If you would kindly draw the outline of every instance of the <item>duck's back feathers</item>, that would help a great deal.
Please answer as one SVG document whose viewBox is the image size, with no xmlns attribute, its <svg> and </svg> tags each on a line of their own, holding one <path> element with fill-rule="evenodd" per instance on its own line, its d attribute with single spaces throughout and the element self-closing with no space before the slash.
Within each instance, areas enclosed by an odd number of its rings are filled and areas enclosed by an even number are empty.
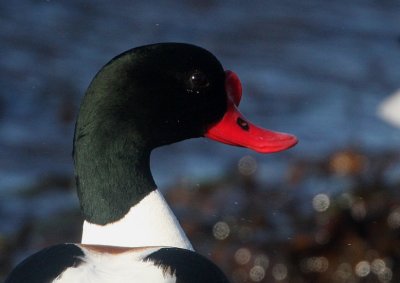
<svg viewBox="0 0 400 283">
<path fill-rule="evenodd" d="M 77 268 L 83 263 L 82 258 L 84 254 L 80 247 L 73 244 L 62 244 L 50 247 L 49 247 L 42 250 L 29 257 L 19 264 L 12 272 L 6 280 L 5 283 L 21 283 L 25 282 L 36 283 L 51 282 L 66 270 L 70 268 Z"/>
<path fill-rule="evenodd" d="M 227 283 L 229 282 L 223 273 L 216 265 L 206 258 L 195 252 L 188 250 L 177 248 L 163 248 L 148 255 L 144 260 L 149 261 L 154 263 L 154 265 L 162 269 L 164 273 L 172 275 L 176 277 L 176 283 L 197 283 L 210 282 Z"/>
</svg>

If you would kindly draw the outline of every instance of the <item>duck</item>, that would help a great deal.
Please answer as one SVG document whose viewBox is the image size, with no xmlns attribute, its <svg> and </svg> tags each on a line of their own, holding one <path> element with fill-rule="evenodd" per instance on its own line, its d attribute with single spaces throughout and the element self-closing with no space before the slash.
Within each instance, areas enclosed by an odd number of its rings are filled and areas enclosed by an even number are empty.
<svg viewBox="0 0 400 283">
<path fill-rule="evenodd" d="M 102 67 L 92 80 L 81 103 L 75 127 L 73 142 L 73 155 L 77 192 L 84 220 L 81 243 L 64 243 L 45 248 L 28 257 L 15 267 L 6 279 L 5 283 L 38 282 L 184 282 L 229 282 L 226 276 L 213 262 L 196 252 L 154 181 L 150 168 L 150 154 L 155 148 L 192 138 L 205 137 L 228 145 L 242 147 L 261 153 L 272 153 L 286 150 L 294 146 L 298 141 L 294 135 L 265 129 L 255 125 L 245 118 L 238 109 L 242 95 L 242 87 L 239 77 L 233 71 L 225 70 L 219 61 L 212 53 L 201 47 L 186 43 L 167 42 L 150 44 L 131 49 L 115 57 Z"/>
</svg>

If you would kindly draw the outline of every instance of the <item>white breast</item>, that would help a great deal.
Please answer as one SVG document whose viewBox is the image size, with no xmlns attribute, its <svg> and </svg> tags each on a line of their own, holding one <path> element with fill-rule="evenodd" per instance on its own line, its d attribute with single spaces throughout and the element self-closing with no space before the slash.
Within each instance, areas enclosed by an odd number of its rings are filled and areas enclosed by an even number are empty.
<svg viewBox="0 0 400 283">
<path fill-rule="evenodd" d="M 83 262 L 76 267 L 68 268 L 52 282 L 61 283 L 92 283 L 127 283 L 125 282 L 134 283 L 176 283 L 176 278 L 168 273 L 165 273 L 151 262 L 143 262 L 143 258 L 158 250 L 160 248 L 150 248 L 136 252 L 127 252 L 116 254 L 102 253 L 81 247 L 85 255 L 83 259 Z"/>
</svg>

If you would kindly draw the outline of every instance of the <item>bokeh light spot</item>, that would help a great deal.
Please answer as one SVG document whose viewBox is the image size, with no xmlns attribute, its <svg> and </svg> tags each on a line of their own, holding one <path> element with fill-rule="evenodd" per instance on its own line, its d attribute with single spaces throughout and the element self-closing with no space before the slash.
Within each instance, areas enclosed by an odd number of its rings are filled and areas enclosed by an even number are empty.
<svg viewBox="0 0 400 283">
<path fill-rule="evenodd" d="M 249 156 L 245 156 L 241 158 L 238 163 L 238 169 L 241 174 L 247 176 L 254 174 L 257 169 L 257 162 L 253 157 Z"/>
<path fill-rule="evenodd" d="M 257 265 L 252 267 L 249 273 L 250 279 L 255 282 L 259 282 L 264 279 L 265 275 L 265 269 L 261 266 L 260 266 Z"/>
<path fill-rule="evenodd" d="M 239 248 L 235 253 L 234 258 L 237 263 L 241 265 L 245 265 L 246 264 L 250 261 L 251 257 L 251 252 L 246 248 Z"/>
<path fill-rule="evenodd" d="M 338 267 L 336 273 L 337 277 L 343 280 L 349 279 L 352 275 L 352 268 L 350 264 L 348 263 L 341 263 Z"/>
<path fill-rule="evenodd" d="M 303 272 L 307 273 L 312 272 L 316 272 L 320 273 L 324 272 L 328 269 L 329 265 L 329 262 L 327 258 L 322 256 L 320 257 L 311 257 L 303 259 L 301 263 L 301 268 Z"/>
<path fill-rule="evenodd" d="M 229 226 L 226 222 L 220 221 L 221 222 L 217 222 L 213 227 L 213 235 L 216 239 L 220 240 L 224 240 L 225 239 L 229 236 L 230 232 L 230 230 Z"/>
<path fill-rule="evenodd" d="M 353 152 L 347 151 L 343 151 L 335 154 L 331 159 L 330 163 L 330 167 L 332 171 L 339 175 L 345 175 L 356 174 L 360 172 L 363 168 L 365 165 L 365 157 L 359 154 Z"/>
<path fill-rule="evenodd" d="M 394 210 L 389 214 L 389 215 L 387 219 L 388 226 L 392 229 L 396 229 L 400 227 L 400 209 L 398 208 Z"/>
<path fill-rule="evenodd" d="M 288 270 L 285 264 L 279 263 L 275 265 L 274 265 L 272 269 L 272 275 L 274 278 L 274 279 L 279 281 L 283 280 L 287 277 L 288 273 Z"/>
<path fill-rule="evenodd" d="M 384 260 L 380 259 L 374 259 L 371 264 L 371 269 L 373 273 L 378 275 L 381 274 L 382 274 L 386 267 Z"/>
<path fill-rule="evenodd" d="M 330 204 L 330 199 L 328 195 L 320 193 L 322 194 L 318 194 L 314 197 L 312 202 L 313 206 L 313 207 L 316 211 L 321 212 L 325 211 L 329 208 Z"/>
<path fill-rule="evenodd" d="M 365 277 L 370 273 L 371 269 L 370 265 L 368 261 L 361 261 L 357 263 L 355 267 L 355 274 L 360 277 Z"/>
<path fill-rule="evenodd" d="M 393 275 L 393 273 L 391 269 L 387 267 L 385 267 L 383 271 L 379 274 L 378 275 L 378 279 L 381 281 L 379 282 L 386 283 L 391 282 Z"/>
</svg>

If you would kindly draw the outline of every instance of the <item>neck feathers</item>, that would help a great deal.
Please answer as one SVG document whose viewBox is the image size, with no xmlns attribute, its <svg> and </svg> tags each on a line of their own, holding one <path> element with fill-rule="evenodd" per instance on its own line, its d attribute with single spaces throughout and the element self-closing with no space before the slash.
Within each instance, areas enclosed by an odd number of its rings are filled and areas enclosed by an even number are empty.
<svg viewBox="0 0 400 283">
<path fill-rule="evenodd" d="M 151 192 L 137 204 L 130 208 L 129 212 L 121 219 L 116 222 L 105 225 L 99 225 L 90 223 L 85 220 L 83 228 L 82 244 L 121 246 L 128 247 L 151 246 L 169 246 L 193 250 L 193 248 L 182 229 L 176 218 L 167 204 L 160 191 L 156 190 Z"/>
<path fill-rule="evenodd" d="M 126 215 L 131 207 L 139 203 L 142 199 L 156 188 L 150 169 L 150 150 L 136 145 L 134 139 L 125 139 L 115 135 L 99 137 L 95 135 L 88 135 L 81 138 L 76 137 L 75 141 L 74 156 L 76 175 L 77 189 L 82 211 L 86 220 L 92 223 L 103 225 L 117 221 Z"/>
</svg>

